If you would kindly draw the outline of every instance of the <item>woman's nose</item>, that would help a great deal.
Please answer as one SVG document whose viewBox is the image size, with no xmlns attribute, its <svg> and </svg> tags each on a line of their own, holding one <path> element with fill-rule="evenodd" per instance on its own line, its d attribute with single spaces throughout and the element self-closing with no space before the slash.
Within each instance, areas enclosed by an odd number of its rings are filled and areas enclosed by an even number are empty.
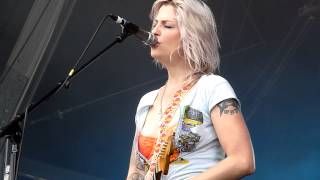
<svg viewBox="0 0 320 180">
<path fill-rule="evenodd" d="M 152 28 L 152 31 L 151 32 L 156 35 L 160 35 L 160 32 L 158 27 L 160 26 L 156 25 Z"/>
</svg>

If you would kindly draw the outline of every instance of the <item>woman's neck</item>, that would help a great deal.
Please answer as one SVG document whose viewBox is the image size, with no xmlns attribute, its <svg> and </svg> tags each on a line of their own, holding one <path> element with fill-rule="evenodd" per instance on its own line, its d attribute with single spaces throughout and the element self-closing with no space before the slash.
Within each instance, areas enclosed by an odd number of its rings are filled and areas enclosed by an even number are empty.
<svg viewBox="0 0 320 180">
<path fill-rule="evenodd" d="M 190 67 L 189 66 L 185 61 L 181 60 L 180 63 L 171 64 L 170 66 L 166 66 L 167 71 L 168 75 L 168 77 L 167 86 L 171 87 L 180 86 L 186 81 L 189 76 L 193 74 L 193 73 Z"/>
</svg>

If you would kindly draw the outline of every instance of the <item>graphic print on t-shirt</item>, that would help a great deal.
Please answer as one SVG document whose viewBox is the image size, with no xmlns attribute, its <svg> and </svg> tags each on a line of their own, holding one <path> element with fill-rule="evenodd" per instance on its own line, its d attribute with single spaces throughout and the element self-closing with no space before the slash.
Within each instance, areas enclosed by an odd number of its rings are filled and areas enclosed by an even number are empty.
<svg viewBox="0 0 320 180">
<path fill-rule="evenodd" d="M 192 128 L 200 125 L 203 124 L 203 116 L 202 112 L 193 108 L 189 106 L 185 106 L 183 112 L 183 116 L 179 134 L 178 135 L 178 140 L 176 143 L 176 147 L 180 149 L 181 152 L 190 152 L 194 150 L 196 146 L 200 139 L 200 136 L 196 133 L 192 132 Z"/>
</svg>

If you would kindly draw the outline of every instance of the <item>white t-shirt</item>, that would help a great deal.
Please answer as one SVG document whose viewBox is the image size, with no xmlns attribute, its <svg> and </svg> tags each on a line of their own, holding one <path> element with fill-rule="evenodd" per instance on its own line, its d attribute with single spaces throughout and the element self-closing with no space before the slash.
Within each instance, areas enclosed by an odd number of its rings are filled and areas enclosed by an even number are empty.
<svg viewBox="0 0 320 180">
<path fill-rule="evenodd" d="M 210 117 L 210 113 L 213 107 L 220 102 L 227 99 L 232 98 L 236 99 L 239 102 L 235 94 L 233 89 L 227 80 L 217 75 L 209 74 L 211 75 L 203 75 L 185 96 L 180 103 L 170 124 L 178 124 L 175 135 L 174 146 L 180 150 L 179 158 L 170 164 L 168 175 L 162 177 L 161 179 L 168 180 L 183 180 L 188 179 L 198 174 L 203 172 L 216 164 L 221 160 L 225 158 L 225 154 L 220 144 L 218 139 Z M 136 114 L 136 130 L 139 134 L 142 128 L 150 106 L 152 106 L 159 91 L 160 90 L 155 90 L 148 93 L 142 97 L 139 103 Z M 137 156 L 141 164 L 146 163 L 143 161 L 149 161 L 137 150 Z M 136 148 L 137 146 L 137 142 L 135 142 Z"/>
</svg>

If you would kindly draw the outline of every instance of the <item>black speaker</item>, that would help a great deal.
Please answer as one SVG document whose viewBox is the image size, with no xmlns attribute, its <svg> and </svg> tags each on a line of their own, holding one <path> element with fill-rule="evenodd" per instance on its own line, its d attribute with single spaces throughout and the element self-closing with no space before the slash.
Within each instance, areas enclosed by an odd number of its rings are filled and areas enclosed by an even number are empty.
<svg viewBox="0 0 320 180">
<path fill-rule="evenodd" d="M 62 33 L 74 6 L 76 0 L 69 1 L 65 0 L 58 1 L 46 0 L 22 1 L 13 1 L 7 0 L 1 2 L 0 34 L 1 42 L 0 46 L 6 48 L 2 48 L 1 56 L 0 81 L 0 125 L 1 129 L 16 117 L 16 115 L 24 111 L 31 102 L 32 98 L 42 76 L 45 71 Z M 5 152 L 3 136 L 0 140 L 0 168 L 2 171 L 0 178 L 5 176 L 4 171 Z"/>
</svg>

